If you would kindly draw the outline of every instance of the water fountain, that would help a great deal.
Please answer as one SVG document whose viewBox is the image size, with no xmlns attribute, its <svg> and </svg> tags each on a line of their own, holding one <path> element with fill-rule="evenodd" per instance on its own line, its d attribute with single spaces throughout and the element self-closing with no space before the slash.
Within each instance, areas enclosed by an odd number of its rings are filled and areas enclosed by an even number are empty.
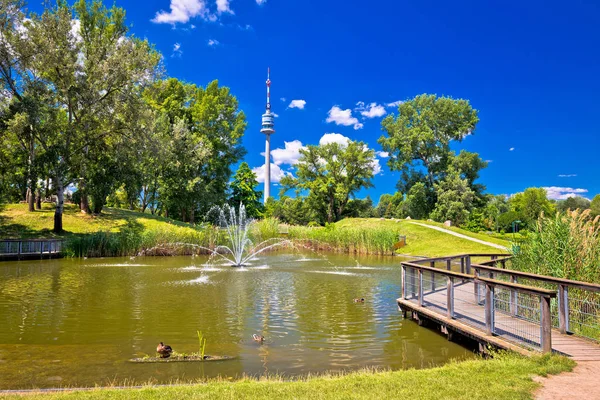
<svg viewBox="0 0 600 400">
<path fill-rule="evenodd" d="M 283 240 L 279 238 L 271 238 L 263 241 L 255 245 L 250 238 L 249 232 L 254 220 L 251 218 L 247 218 L 245 206 L 240 204 L 237 214 L 234 207 L 227 205 L 222 207 L 214 206 L 206 216 L 211 217 L 216 216 L 216 222 L 220 228 L 227 232 L 229 245 L 219 245 L 213 250 L 209 250 L 213 256 L 218 256 L 230 262 L 233 266 L 240 267 L 246 265 L 248 261 L 257 255 L 274 247 L 291 244 L 290 240 Z"/>
</svg>

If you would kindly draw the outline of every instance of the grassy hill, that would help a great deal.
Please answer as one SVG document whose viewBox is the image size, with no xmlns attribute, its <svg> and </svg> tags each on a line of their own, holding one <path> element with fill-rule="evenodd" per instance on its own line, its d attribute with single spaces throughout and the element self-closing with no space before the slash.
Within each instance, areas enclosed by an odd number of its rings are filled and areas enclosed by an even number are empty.
<svg viewBox="0 0 600 400">
<path fill-rule="evenodd" d="M 0 205 L 0 238 L 67 238 L 72 256 L 111 256 L 136 254 L 140 251 L 160 246 L 168 247 L 174 243 L 189 243 L 212 248 L 224 239 L 222 233 L 210 227 L 196 226 L 157 216 L 127 210 L 107 208 L 101 215 L 95 216 L 81 213 L 76 205 L 66 204 L 63 219 L 64 233 L 58 236 L 52 232 L 54 210 L 52 204 L 44 204 L 42 210 L 28 212 L 26 204 Z M 411 223 L 416 221 L 397 220 L 363 219 L 345 219 L 327 227 L 307 227 L 289 226 L 289 238 L 307 242 L 315 248 L 346 252 L 368 254 L 390 254 L 400 234 L 407 236 L 407 246 L 399 249 L 398 253 L 419 256 L 443 256 L 470 252 L 487 253 L 497 253 L 498 249 Z M 273 220 L 263 220 L 254 226 L 252 233 L 255 242 L 280 236 L 278 222 Z M 509 247 L 509 242 L 453 228 L 456 232 Z M 174 254 L 168 250 L 165 254 Z"/>
</svg>

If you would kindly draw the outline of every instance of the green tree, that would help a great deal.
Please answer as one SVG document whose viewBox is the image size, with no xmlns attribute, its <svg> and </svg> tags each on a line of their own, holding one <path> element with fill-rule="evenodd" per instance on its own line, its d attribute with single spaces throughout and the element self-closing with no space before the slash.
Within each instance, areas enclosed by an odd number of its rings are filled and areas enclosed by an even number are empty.
<svg viewBox="0 0 600 400">
<path fill-rule="evenodd" d="M 591 213 L 594 216 L 600 215 L 600 194 L 597 194 L 592 200 L 590 205 Z"/>
<path fill-rule="evenodd" d="M 192 219 L 195 212 L 206 212 L 214 204 L 221 204 L 227 200 L 227 184 L 231 174 L 231 166 L 239 161 L 245 153 L 241 143 L 241 138 L 246 127 L 245 114 L 238 109 L 238 103 L 227 87 L 220 87 L 217 81 L 213 81 L 205 88 L 185 83 L 173 78 L 157 82 L 144 93 L 147 104 L 166 121 L 166 134 L 169 144 L 168 154 L 163 155 L 160 178 L 149 176 L 143 181 L 157 181 L 158 198 L 165 213 L 180 213 L 182 220 Z"/>
<path fill-rule="evenodd" d="M 570 197 L 564 200 L 559 201 L 556 206 L 557 210 L 563 212 L 569 210 L 575 210 L 579 209 L 583 211 L 584 210 L 590 208 L 591 202 L 587 199 L 580 196 L 576 196 L 574 197 Z"/>
<path fill-rule="evenodd" d="M 547 191 L 543 188 L 528 188 L 523 192 L 517 194 L 510 198 L 509 202 L 512 210 L 520 213 L 523 217 L 525 223 L 530 226 L 539 218 L 542 212 L 546 216 L 551 217 L 555 212 L 555 206 L 547 197 Z"/>
<path fill-rule="evenodd" d="M 106 9 L 100 1 L 79 0 L 71 7 L 61 1 L 52 9 L 48 8 L 40 15 L 31 13 L 18 29 L 22 34 L 21 42 L 11 48 L 20 62 L 13 65 L 14 69 L 34 71 L 49 92 L 46 103 L 52 108 L 46 119 L 53 129 L 47 129 L 48 135 L 36 134 L 37 143 L 47 153 L 51 155 L 50 170 L 58 198 L 54 221 L 54 231 L 61 232 L 65 187 L 75 179 L 78 183 L 84 208 L 90 181 L 95 177 L 97 197 L 102 203 L 102 193 L 107 193 L 105 186 L 112 186 L 116 179 L 112 172 L 107 172 L 104 164 L 108 158 L 112 166 L 120 164 L 113 156 L 113 150 L 118 149 L 125 144 L 127 136 L 132 134 L 141 104 L 140 90 L 156 76 L 160 56 L 147 41 L 142 41 L 128 34 L 123 10 L 116 7 Z"/>
<path fill-rule="evenodd" d="M 475 182 L 479 177 L 479 172 L 483 169 L 487 167 L 488 163 L 481 158 L 479 154 L 461 150 L 459 154 L 457 155 L 452 154 L 450 163 L 451 167 L 458 171 L 461 177 L 467 181 L 470 187 L 476 195 L 476 203 L 480 206 L 484 206 L 486 202 L 483 193 L 486 189 L 484 185 Z"/>
<path fill-rule="evenodd" d="M 456 225 L 460 226 L 466 222 L 469 216 L 475 196 L 475 192 L 470 188 L 467 180 L 460 177 L 458 171 L 451 169 L 446 178 L 439 183 L 435 185 L 438 196 L 438 200 L 432 214 L 433 219 L 441 222 L 446 220 L 450 220 Z"/>
<path fill-rule="evenodd" d="M 286 176 L 281 180 L 282 190 L 282 196 L 288 190 L 293 188 L 299 193 L 306 190 L 309 194 L 307 200 L 324 218 L 328 223 L 339 221 L 350 199 L 359 189 L 372 187 L 374 151 L 367 148 L 363 142 L 350 142 L 346 145 L 332 143 L 316 146 L 310 145 L 300 151 L 301 156 L 296 167 L 297 178 Z"/>
<path fill-rule="evenodd" d="M 412 186 L 408 192 L 402 208 L 405 215 L 415 219 L 426 219 L 431 208 L 431 202 L 428 191 L 425 184 L 422 182 L 418 182 Z"/>
<path fill-rule="evenodd" d="M 262 192 L 256 190 L 258 183 L 256 176 L 245 161 L 240 165 L 230 185 L 231 191 L 231 196 L 229 200 L 230 205 L 237 208 L 240 204 L 244 204 L 247 216 L 254 218 L 261 217 L 264 211 L 264 207 L 260 200 L 262 196 Z"/>
<path fill-rule="evenodd" d="M 478 121 L 477 110 L 473 109 L 467 100 L 458 100 L 447 97 L 423 94 L 400 104 L 398 110 L 398 116 L 390 115 L 382 121 L 382 128 L 386 134 L 378 140 L 386 152 L 390 152 L 390 159 L 388 163 L 391 170 L 402 171 L 405 180 L 410 180 L 413 174 L 420 175 L 420 168 L 425 170 L 428 184 L 431 188 L 438 179 L 438 174 L 443 173 L 447 170 L 450 152 L 450 142 L 455 141 L 461 141 L 467 136 L 473 133 Z"/>
</svg>

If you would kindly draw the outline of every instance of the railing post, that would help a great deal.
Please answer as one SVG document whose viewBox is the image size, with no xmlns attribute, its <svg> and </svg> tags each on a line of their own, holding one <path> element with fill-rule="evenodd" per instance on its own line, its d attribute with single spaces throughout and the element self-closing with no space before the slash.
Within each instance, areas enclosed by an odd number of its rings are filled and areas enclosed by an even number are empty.
<svg viewBox="0 0 600 400">
<path fill-rule="evenodd" d="M 505 269 L 506 267 L 506 258 L 505 258 L 501 260 L 502 269 Z"/>
<path fill-rule="evenodd" d="M 447 259 L 446 264 L 446 268 L 449 272 L 451 269 L 451 261 L 453 261 L 449 258 L 450 259 Z"/>
<path fill-rule="evenodd" d="M 447 276 L 447 314 L 448 318 L 453 319 L 454 317 L 454 280 L 452 276 Z"/>
<path fill-rule="evenodd" d="M 465 258 L 463 257 L 462 256 L 460 260 L 461 264 L 461 273 L 465 273 Z"/>
<path fill-rule="evenodd" d="M 479 296 L 479 282 L 478 284 L 477 279 L 479 276 L 479 269 L 477 268 L 474 269 L 475 273 L 474 274 L 476 279 L 473 281 L 474 285 L 474 295 L 476 304 L 478 304 L 480 303 Z"/>
<path fill-rule="evenodd" d="M 490 284 L 486 283 L 485 306 L 485 314 L 486 332 L 489 336 L 494 334 L 494 287 Z"/>
<path fill-rule="evenodd" d="M 550 310 L 550 296 L 540 296 L 540 310 L 541 314 L 540 327 L 541 349 L 543 353 L 547 353 L 552 351 L 551 334 L 551 330 L 552 326 Z"/>
<path fill-rule="evenodd" d="M 513 316 L 517 316 L 518 314 L 518 294 L 516 290 L 512 289 L 511 288 L 510 295 L 510 311 Z M 517 277 L 513 275 L 510 275 L 510 282 L 513 283 L 517 283 Z"/>
<path fill-rule="evenodd" d="M 417 271 L 416 269 L 411 267 L 412 271 L 411 275 L 410 273 L 411 287 L 411 294 L 410 292 L 411 298 L 414 298 L 416 294 L 416 276 Z"/>
<path fill-rule="evenodd" d="M 559 283 L 558 288 L 558 297 L 559 319 L 559 329 L 560 333 L 565 334 L 569 331 L 569 317 L 568 294 L 568 286 Z"/>
<path fill-rule="evenodd" d="M 432 270 L 430 274 L 431 276 L 431 289 L 432 293 L 435 292 L 435 274 Z"/>
<path fill-rule="evenodd" d="M 19 260 L 21 255 L 22 249 L 22 241 L 19 241 L 18 244 L 18 258 Z"/>
<path fill-rule="evenodd" d="M 418 306 L 421 307 L 423 306 L 423 272 L 420 268 L 418 271 Z"/>
<path fill-rule="evenodd" d="M 469 254 L 466 259 L 466 272 L 467 274 L 471 274 L 471 257 Z"/>
<path fill-rule="evenodd" d="M 402 299 L 406 299 L 406 268 L 402 263 L 401 265 L 401 297 Z"/>
</svg>

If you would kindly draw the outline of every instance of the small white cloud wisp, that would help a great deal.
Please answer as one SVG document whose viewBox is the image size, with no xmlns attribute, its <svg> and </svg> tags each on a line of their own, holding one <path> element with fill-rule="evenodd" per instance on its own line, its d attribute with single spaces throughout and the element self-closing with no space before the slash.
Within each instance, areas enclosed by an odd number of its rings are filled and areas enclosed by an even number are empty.
<svg viewBox="0 0 600 400">
<path fill-rule="evenodd" d="M 358 121 L 358 119 L 352 116 L 352 110 L 348 109 L 342 110 L 339 106 L 334 106 L 328 111 L 328 116 L 326 122 L 330 123 L 333 122 L 337 125 L 348 126 L 353 126 L 355 130 L 362 129 L 364 125 Z"/>
<path fill-rule="evenodd" d="M 296 100 L 292 100 L 288 106 L 288 108 L 293 108 L 304 109 L 306 104 L 306 101 L 302 99 L 298 99 Z"/>
</svg>

